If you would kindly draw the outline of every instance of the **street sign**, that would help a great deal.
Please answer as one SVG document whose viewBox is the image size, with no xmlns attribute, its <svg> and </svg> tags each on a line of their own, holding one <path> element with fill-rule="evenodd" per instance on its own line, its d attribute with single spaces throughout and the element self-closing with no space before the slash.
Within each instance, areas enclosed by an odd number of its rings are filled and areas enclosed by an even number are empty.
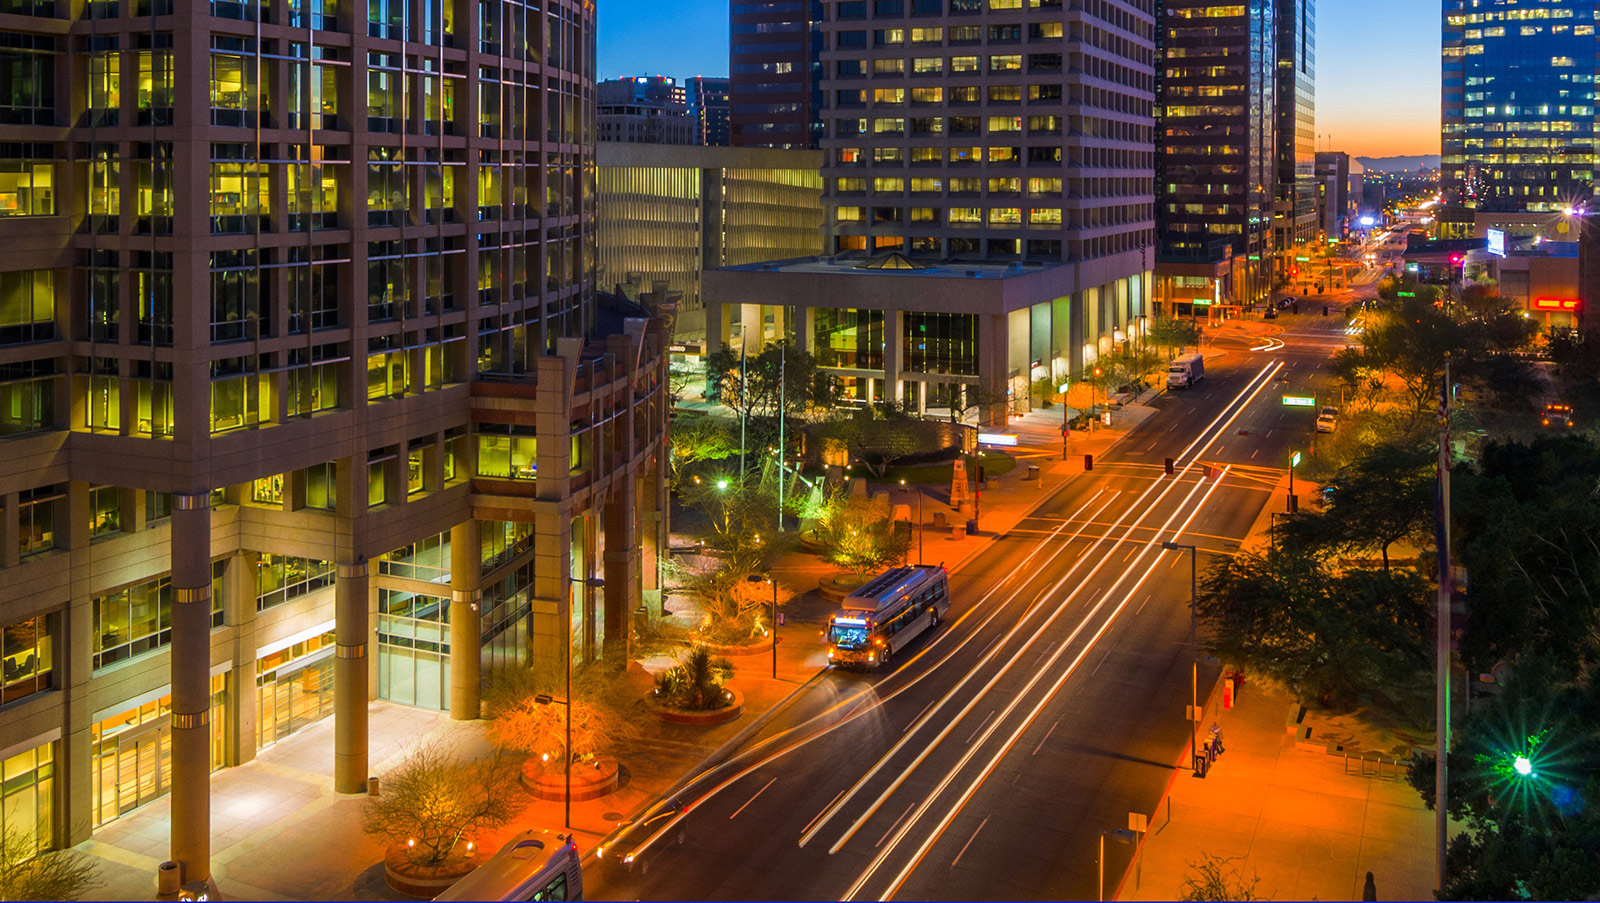
<svg viewBox="0 0 1600 903">
<path fill-rule="evenodd" d="M 978 433 L 978 440 L 979 444 L 996 446 L 1014 447 L 1018 445 L 1018 437 L 1014 434 L 1004 434 Z"/>
<path fill-rule="evenodd" d="M 1283 406 L 1306 407 L 1315 407 L 1315 397 L 1287 395 L 1282 396 Z"/>
<path fill-rule="evenodd" d="M 1300 452 L 1297 451 L 1292 454 L 1290 461 L 1292 467 L 1298 466 L 1300 464 L 1302 456 Z"/>
</svg>

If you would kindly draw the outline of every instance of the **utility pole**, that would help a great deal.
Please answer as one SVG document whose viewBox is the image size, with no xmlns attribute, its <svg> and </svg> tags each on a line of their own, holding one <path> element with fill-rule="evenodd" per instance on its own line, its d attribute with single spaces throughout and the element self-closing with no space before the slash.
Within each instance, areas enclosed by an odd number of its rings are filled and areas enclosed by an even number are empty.
<svg viewBox="0 0 1600 903">
<path fill-rule="evenodd" d="M 784 502 L 786 478 L 785 463 L 786 369 L 786 351 L 787 341 L 780 344 L 779 421 L 777 512 L 777 532 L 784 533 Z"/>
<path fill-rule="evenodd" d="M 1435 773 L 1436 859 L 1438 888 L 1442 891 L 1446 881 L 1446 855 L 1448 839 L 1447 760 L 1450 730 L 1450 662 L 1452 575 L 1450 552 L 1450 433 L 1449 428 L 1450 368 L 1447 360 L 1438 406 L 1439 448 L 1436 546 L 1438 566 L 1438 592 L 1436 622 L 1437 685 L 1436 690 L 1436 766 Z"/>
<path fill-rule="evenodd" d="M 741 409 L 740 418 L 741 433 L 740 456 L 740 473 L 741 487 L 744 483 L 746 472 L 746 464 L 747 418 L 749 401 L 747 361 L 747 350 L 742 329 L 741 331 L 740 388 Z"/>
</svg>

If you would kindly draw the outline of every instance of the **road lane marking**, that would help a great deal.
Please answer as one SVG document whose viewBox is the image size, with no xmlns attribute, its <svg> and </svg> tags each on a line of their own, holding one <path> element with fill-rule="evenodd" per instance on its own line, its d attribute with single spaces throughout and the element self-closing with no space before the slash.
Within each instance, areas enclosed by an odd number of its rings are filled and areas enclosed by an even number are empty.
<svg viewBox="0 0 1600 903">
<path fill-rule="evenodd" d="M 1058 718 L 1053 724 L 1030 755 L 1035 756 L 1040 752 L 1042 748 L 1049 739 L 1053 732 L 1059 724 L 1061 719 Z"/>
<path fill-rule="evenodd" d="M 951 864 L 952 869 L 957 865 L 967 850 L 986 824 L 990 817 L 986 816 L 980 823 L 973 833 L 962 847 Z"/>
<path fill-rule="evenodd" d="M 736 817 L 750 805 L 767 789 L 778 779 L 775 776 L 764 785 L 748 800 L 729 816 L 729 821 Z"/>
<path fill-rule="evenodd" d="M 911 811 L 916 803 L 908 803 L 906 808 L 896 820 L 892 823 L 875 844 L 875 848 L 881 845 L 901 822 Z"/>
<path fill-rule="evenodd" d="M 914 724 L 921 719 L 922 715 L 926 713 L 934 704 L 936 700 L 931 700 L 918 714 L 916 717 L 911 720 L 903 730 L 907 730 Z M 840 795 L 842 796 L 844 791 L 840 791 Z"/>
<path fill-rule="evenodd" d="M 1094 676 L 1109 658 L 1113 650 L 1109 649 L 1100 661 L 1091 672 L 1091 677 Z"/>
<path fill-rule="evenodd" d="M 971 742 L 995 714 L 995 710 L 991 710 L 967 739 L 966 744 L 970 745 Z"/>
</svg>

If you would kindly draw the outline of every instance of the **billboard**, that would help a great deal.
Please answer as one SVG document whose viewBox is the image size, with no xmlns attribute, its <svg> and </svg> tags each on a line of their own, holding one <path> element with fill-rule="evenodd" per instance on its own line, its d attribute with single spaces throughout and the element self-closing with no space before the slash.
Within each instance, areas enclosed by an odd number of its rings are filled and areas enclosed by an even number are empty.
<svg viewBox="0 0 1600 903">
<path fill-rule="evenodd" d="M 1503 258 L 1507 256 L 1506 243 L 1506 234 L 1504 230 L 1496 229 L 1490 229 L 1486 231 L 1487 241 L 1487 249 L 1490 254 Z"/>
</svg>

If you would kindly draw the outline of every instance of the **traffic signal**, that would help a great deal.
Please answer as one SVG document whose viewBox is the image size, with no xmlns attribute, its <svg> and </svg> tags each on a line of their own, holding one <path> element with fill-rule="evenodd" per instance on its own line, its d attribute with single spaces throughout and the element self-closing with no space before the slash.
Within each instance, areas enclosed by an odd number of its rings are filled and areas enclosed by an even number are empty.
<svg viewBox="0 0 1600 903">
<path fill-rule="evenodd" d="M 1087 472 L 1093 470 L 1093 454 L 1084 454 L 1084 470 Z"/>
<path fill-rule="evenodd" d="M 1165 457 L 1164 468 L 1166 474 L 1171 475 L 1175 473 L 1175 459 L 1170 457 L 1166 458 Z"/>
</svg>

